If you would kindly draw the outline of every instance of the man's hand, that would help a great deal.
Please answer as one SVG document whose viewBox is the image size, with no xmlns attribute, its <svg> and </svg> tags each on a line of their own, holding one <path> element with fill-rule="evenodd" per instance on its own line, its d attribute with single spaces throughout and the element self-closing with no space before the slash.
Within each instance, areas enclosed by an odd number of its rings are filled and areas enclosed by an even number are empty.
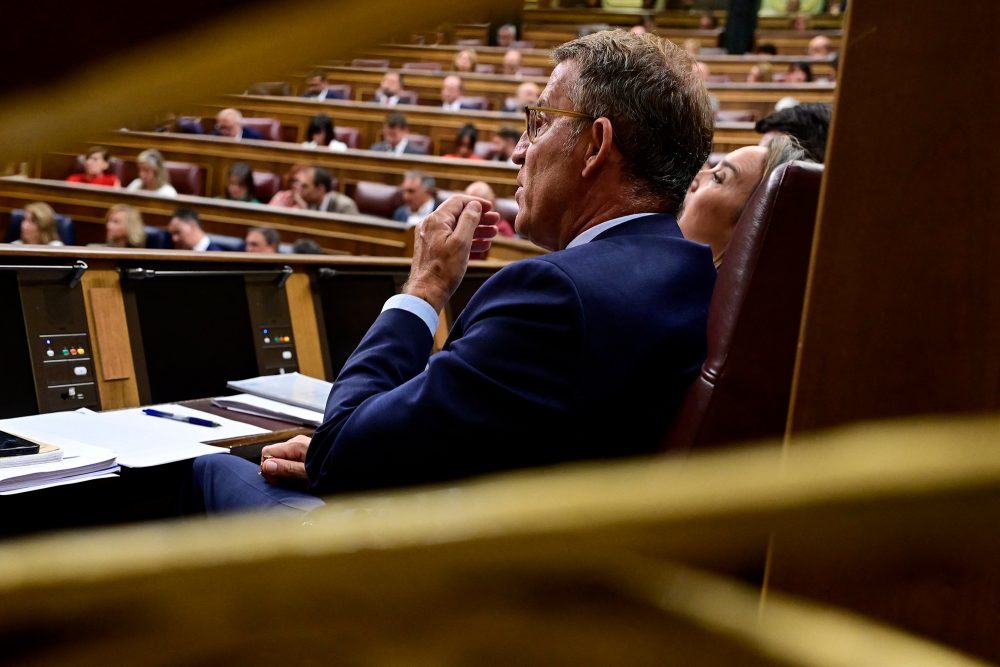
<svg viewBox="0 0 1000 667">
<path fill-rule="evenodd" d="M 492 238 L 497 234 L 497 227 L 500 217 L 487 200 L 467 195 L 454 195 L 448 199 L 418 225 L 415 234 L 415 248 L 409 279 L 404 287 L 403 292 L 425 299 L 437 312 L 441 311 L 464 277 L 470 255 L 481 256 L 489 250 Z"/>
<path fill-rule="evenodd" d="M 300 484 L 307 481 L 304 461 L 311 438 L 299 435 L 286 442 L 265 446 L 262 450 L 261 474 L 270 484 Z"/>
</svg>

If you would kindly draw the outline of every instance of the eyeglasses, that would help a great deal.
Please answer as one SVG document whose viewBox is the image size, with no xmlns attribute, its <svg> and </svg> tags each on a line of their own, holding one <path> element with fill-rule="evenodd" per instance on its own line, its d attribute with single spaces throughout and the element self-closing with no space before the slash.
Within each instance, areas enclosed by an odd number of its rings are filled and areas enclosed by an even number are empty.
<svg viewBox="0 0 1000 667">
<path fill-rule="evenodd" d="M 596 117 L 585 113 L 569 110 L 558 109 L 533 105 L 525 105 L 524 109 L 526 120 L 526 131 L 529 141 L 534 142 L 550 125 L 542 114 L 553 114 L 595 120 Z"/>
</svg>

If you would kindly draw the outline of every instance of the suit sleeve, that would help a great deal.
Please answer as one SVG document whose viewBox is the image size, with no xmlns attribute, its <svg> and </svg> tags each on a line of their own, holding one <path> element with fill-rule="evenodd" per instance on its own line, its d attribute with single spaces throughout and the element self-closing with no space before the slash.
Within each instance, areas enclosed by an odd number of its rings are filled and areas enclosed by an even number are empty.
<svg viewBox="0 0 1000 667">
<path fill-rule="evenodd" d="M 444 349 L 427 361 L 433 338 L 418 316 L 396 309 L 383 312 L 345 365 L 329 397 L 323 424 L 316 432 L 307 453 L 306 467 L 312 491 L 320 493 L 429 482 L 538 463 L 548 457 L 524 443 L 524 424 L 556 424 L 574 400 L 574 362 L 580 354 L 584 322 L 579 298 L 570 280 L 556 267 L 545 261 L 527 260 L 508 266 L 481 287 L 453 329 Z"/>
</svg>

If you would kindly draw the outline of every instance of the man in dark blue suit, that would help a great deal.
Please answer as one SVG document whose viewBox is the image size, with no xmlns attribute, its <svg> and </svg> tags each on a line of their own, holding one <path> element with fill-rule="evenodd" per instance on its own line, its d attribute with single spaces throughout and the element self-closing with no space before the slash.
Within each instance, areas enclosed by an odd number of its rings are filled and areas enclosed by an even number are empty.
<svg viewBox="0 0 1000 667">
<path fill-rule="evenodd" d="M 175 249 L 199 251 L 222 251 L 227 249 L 214 242 L 204 231 L 201 226 L 199 217 L 196 211 L 188 208 L 178 208 L 173 212 L 172 217 L 168 224 L 168 229 Z"/>
<path fill-rule="evenodd" d="M 305 508 L 320 504 L 317 495 L 379 487 L 424 484 L 502 470 L 582 459 L 628 456 L 657 451 L 670 420 L 705 355 L 707 310 L 715 274 L 709 249 L 683 239 L 674 215 L 711 147 L 713 120 L 707 93 L 693 71 L 693 61 L 681 48 L 654 36 L 607 31 L 572 41 L 554 51 L 556 66 L 538 104 L 527 111 L 527 125 L 512 158 L 519 166 L 515 230 L 552 253 L 507 265 L 479 289 L 456 322 L 442 350 L 428 361 L 439 314 L 463 278 L 469 257 L 488 249 L 499 216 L 485 200 L 461 194 L 449 198 L 419 225 L 410 275 L 402 294 L 392 297 L 342 370 L 329 397 L 324 420 L 313 436 L 266 447 L 259 478 L 256 467 L 235 457 L 211 456 L 195 461 L 195 472 L 210 510 L 263 505 Z M 309 494 L 288 490 L 297 481 Z"/>
<path fill-rule="evenodd" d="M 260 132 L 251 127 L 244 127 L 242 114 L 236 109 L 228 108 L 220 111 L 217 115 L 215 128 L 213 130 L 212 134 L 219 136 L 225 136 L 238 141 L 242 139 L 249 139 L 262 140 L 264 137 Z"/>
</svg>

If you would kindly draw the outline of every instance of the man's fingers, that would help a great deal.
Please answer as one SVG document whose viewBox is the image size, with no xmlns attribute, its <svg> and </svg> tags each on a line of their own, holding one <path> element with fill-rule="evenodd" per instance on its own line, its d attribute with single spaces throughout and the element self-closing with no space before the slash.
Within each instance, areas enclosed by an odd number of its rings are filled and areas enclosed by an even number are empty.
<svg viewBox="0 0 1000 667">
<path fill-rule="evenodd" d="M 484 209 L 482 203 L 478 200 L 474 200 L 467 203 L 462 211 L 454 231 L 463 242 L 469 242 L 474 236 L 482 215 Z"/>
<path fill-rule="evenodd" d="M 494 225 L 480 223 L 474 231 L 474 239 L 490 239 L 494 237 L 498 234 L 498 228 Z"/>
<path fill-rule="evenodd" d="M 305 465 L 301 462 L 288 460 L 277 458 L 268 458 L 263 461 L 261 467 L 261 473 L 269 481 L 294 479 L 303 480 L 307 479 Z"/>
</svg>

